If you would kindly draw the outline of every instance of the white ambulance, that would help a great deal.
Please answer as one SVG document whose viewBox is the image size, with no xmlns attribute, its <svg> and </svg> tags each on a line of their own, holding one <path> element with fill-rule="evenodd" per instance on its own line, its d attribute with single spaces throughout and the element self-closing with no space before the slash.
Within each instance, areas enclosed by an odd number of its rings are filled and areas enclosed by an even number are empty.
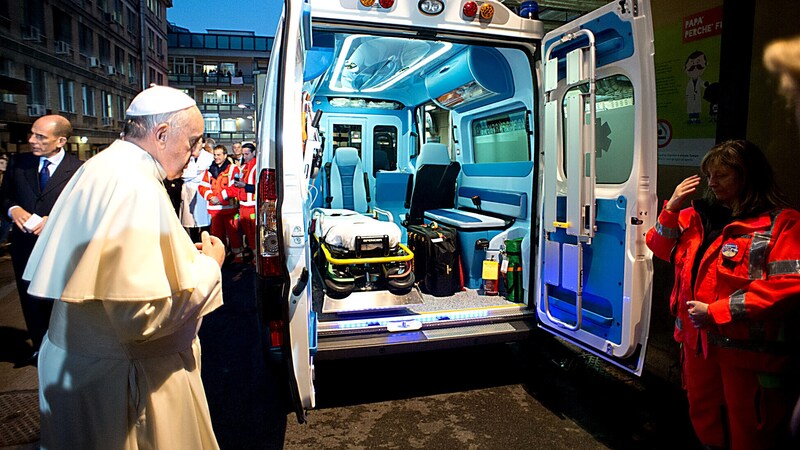
<svg viewBox="0 0 800 450">
<path fill-rule="evenodd" d="M 642 371 L 649 326 L 653 266 L 644 235 L 656 220 L 656 108 L 651 15 L 648 0 L 617 0 L 545 35 L 534 1 L 512 11 L 496 0 L 286 0 L 271 56 L 259 126 L 257 242 L 257 295 L 270 351 L 287 365 L 299 421 L 314 407 L 314 361 L 466 346 L 527 339 L 538 326 L 634 374 Z"/>
</svg>

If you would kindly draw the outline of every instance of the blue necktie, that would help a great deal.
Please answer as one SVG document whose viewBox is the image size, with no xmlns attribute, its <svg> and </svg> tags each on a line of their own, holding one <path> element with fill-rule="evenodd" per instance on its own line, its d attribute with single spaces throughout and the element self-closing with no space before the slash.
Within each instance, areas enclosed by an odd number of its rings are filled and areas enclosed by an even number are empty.
<svg viewBox="0 0 800 450">
<path fill-rule="evenodd" d="M 50 172 L 48 167 L 52 163 L 48 160 L 46 158 L 43 162 L 43 166 L 39 173 L 39 179 L 40 191 L 44 191 L 45 188 L 50 178 Z"/>
</svg>

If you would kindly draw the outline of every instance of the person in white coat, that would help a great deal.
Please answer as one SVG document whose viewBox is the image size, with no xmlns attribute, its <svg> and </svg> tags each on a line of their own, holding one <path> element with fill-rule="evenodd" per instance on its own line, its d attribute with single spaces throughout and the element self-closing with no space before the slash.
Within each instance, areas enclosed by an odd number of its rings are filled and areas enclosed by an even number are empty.
<svg viewBox="0 0 800 450">
<path fill-rule="evenodd" d="M 192 152 L 189 162 L 183 172 L 182 202 L 180 212 L 180 217 L 182 224 L 194 241 L 198 240 L 202 231 L 210 231 L 211 217 L 208 211 L 208 203 L 198 192 L 198 186 L 202 182 L 204 174 L 213 161 L 213 155 L 202 146 L 198 146 Z"/>
<path fill-rule="evenodd" d="M 123 137 L 82 166 L 62 192 L 33 251 L 23 277 L 31 281 L 29 293 L 55 301 L 49 329 L 39 354 L 39 389 L 42 449 L 218 449 L 200 374 L 200 346 L 197 335 L 203 317 L 222 305 L 220 269 L 225 251 L 221 241 L 204 233 L 201 243 L 192 243 L 174 212 L 162 181 L 180 177 L 192 150 L 202 142 L 204 122 L 194 100 L 174 88 L 157 86 L 144 90 L 129 105 Z"/>
</svg>

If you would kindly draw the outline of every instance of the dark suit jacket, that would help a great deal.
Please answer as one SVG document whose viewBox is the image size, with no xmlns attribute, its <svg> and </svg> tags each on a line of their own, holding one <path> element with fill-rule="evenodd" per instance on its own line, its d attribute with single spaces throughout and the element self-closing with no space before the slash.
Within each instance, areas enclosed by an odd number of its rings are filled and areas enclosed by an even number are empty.
<svg viewBox="0 0 800 450">
<path fill-rule="evenodd" d="M 40 191 L 38 178 L 39 162 L 40 157 L 36 156 L 31 153 L 22 153 L 14 156 L 9 162 L 8 168 L 4 176 L 2 190 L 2 214 L 8 217 L 8 209 L 16 204 L 32 214 L 34 213 L 43 217 L 49 215 L 55 202 L 65 186 L 83 162 L 75 156 L 67 153 L 52 175 L 44 191 Z M 11 245 L 10 252 L 16 275 L 20 278 L 38 236 L 23 232 L 12 222 L 10 236 Z"/>
</svg>

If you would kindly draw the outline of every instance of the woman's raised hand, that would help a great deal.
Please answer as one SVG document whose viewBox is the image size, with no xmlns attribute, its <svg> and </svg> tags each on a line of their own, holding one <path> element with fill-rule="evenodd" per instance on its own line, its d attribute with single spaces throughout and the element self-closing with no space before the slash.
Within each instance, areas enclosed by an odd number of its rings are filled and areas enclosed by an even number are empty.
<svg viewBox="0 0 800 450">
<path fill-rule="evenodd" d="M 692 175 L 678 184 L 670 200 L 667 202 L 666 209 L 670 211 L 677 212 L 681 209 L 687 197 L 696 192 L 702 178 L 698 175 Z"/>
</svg>

